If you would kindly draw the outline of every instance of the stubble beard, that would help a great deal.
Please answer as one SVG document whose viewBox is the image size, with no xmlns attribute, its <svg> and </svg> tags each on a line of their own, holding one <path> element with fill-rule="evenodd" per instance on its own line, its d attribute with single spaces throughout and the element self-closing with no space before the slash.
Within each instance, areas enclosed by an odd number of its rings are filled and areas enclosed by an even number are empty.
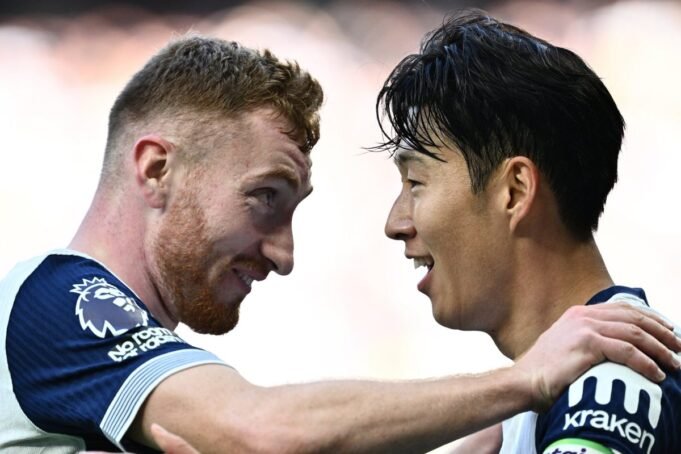
<svg viewBox="0 0 681 454">
<path fill-rule="evenodd" d="M 219 335 L 228 332 L 236 326 L 239 318 L 239 307 L 242 298 L 225 304 L 218 301 L 215 292 L 222 277 L 222 273 L 211 273 L 208 260 L 212 256 L 210 242 L 206 233 L 206 217 L 197 202 L 197 194 L 187 189 L 182 194 L 178 194 L 178 199 L 169 209 L 164 222 L 153 245 L 153 253 L 156 258 L 156 266 L 158 270 L 157 287 L 167 306 L 174 307 L 178 321 L 185 324 L 198 333 Z"/>
</svg>

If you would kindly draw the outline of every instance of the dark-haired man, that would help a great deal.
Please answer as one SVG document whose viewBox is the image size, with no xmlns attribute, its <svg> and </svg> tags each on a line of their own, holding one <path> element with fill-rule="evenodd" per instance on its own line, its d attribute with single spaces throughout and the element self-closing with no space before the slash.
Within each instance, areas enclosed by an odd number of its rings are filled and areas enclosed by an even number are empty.
<svg viewBox="0 0 681 454">
<path fill-rule="evenodd" d="M 55 251 L 18 265 L 0 284 L 0 447 L 3 451 L 71 453 L 83 449 L 129 449 L 141 453 L 157 447 L 158 424 L 184 438 L 202 452 L 423 452 L 524 410 L 546 408 L 568 383 L 606 356 L 630 365 L 658 380 L 662 371 L 633 344 L 671 368 L 671 351 L 680 344 L 660 319 L 631 308 L 572 310 L 514 366 L 484 375 L 405 383 L 342 381 L 265 388 L 253 385 L 213 355 L 187 344 L 172 332 L 180 320 L 201 333 L 227 333 L 237 322 L 238 308 L 256 280 L 262 280 L 272 271 L 286 276 L 293 267 L 292 215 L 297 206 L 310 192 L 310 151 L 317 140 L 322 92 L 317 82 L 295 64 L 281 62 L 268 52 L 256 52 L 233 43 L 190 36 L 172 43 L 149 61 L 129 82 L 112 107 L 102 177 L 92 205 L 68 249 Z M 663 345 L 640 328 L 662 339 Z"/>
<path fill-rule="evenodd" d="M 403 184 L 386 223 L 386 235 L 405 242 L 406 255 L 428 271 L 417 287 L 430 298 L 435 319 L 449 328 L 488 332 L 504 355 L 517 360 L 566 309 L 624 300 L 642 308 L 648 305 L 642 289 L 614 285 L 592 236 L 617 175 L 617 161 L 625 123 L 602 81 L 577 55 L 480 13 L 455 15 L 425 38 L 419 53 L 405 58 L 392 72 L 378 98 L 392 128 L 383 147 L 392 150 Z M 490 428 L 493 443 L 483 448 L 479 439 L 468 440 L 460 452 L 545 453 L 681 453 L 681 372 L 673 370 L 660 385 L 625 367 L 607 362 L 591 368 L 568 388 L 545 413 L 526 412 L 503 423 L 503 435 Z"/>
</svg>

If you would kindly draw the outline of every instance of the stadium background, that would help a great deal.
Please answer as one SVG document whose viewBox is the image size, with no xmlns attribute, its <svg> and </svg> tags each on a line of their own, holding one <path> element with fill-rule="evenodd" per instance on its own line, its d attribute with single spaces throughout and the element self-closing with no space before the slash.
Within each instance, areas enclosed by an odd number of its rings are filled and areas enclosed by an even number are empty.
<svg viewBox="0 0 681 454">
<path fill-rule="evenodd" d="M 0 275 L 4 275 L 16 261 L 68 243 L 87 208 L 96 185 L 105 141 L 108 109 L 127 79 L 170 37 L 190 30 L 273 50 L 279 57 L 296 60 L 322 83 L 327 97 L 322 112 L 322 137 L 314 152 L 314 194 L 300 207 L 294 219 L 296 268 L 290 277 L 273 276 L 258 285 L 243 304 L 241 322 L 231 334 L 223 337 L 198 336 L 181 326 L 178 332 L 190 341 L 215 352 L 252 381 L 265 385 L 333 377 L 413 378 L 483 370 L 507 363 L 485 334 L 448 331 L 432 321 L 428 300 L 415 289 L 422 274 L 403 258 L 403 246 L 383 237 L 383 222 L 400 184 L 395 170 L 385 154 L 366 153 L 362 147 L 374 145 L 380 138 L 374 115 L 375 95 L 390 70 L 403 56 L 416 50 L 423 33 L 440 24 L 445 10 L 457 6 L 476 6 L 580 54 L 604 80 L 627 121 L 626 140 L 620 160 L 620 179 L 609 199 L 596 239 L 617 283 L 644 287 L 654 306 L 680 322 L 681 303 L 677 286 L 681 273 L 681 222 L 678 173 L 681 165 L 681 1 L 554 1 L 471 2 L 439 1 L 195 2 L 150 0 L 133 2 L 4 0 L 0 5 Z"/>
</svg>

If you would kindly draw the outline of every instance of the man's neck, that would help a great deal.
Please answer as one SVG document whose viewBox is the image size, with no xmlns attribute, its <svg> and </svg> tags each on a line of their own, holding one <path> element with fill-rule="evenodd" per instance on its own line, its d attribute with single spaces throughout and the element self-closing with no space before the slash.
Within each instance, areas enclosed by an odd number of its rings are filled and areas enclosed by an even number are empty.
<svg viewBox="0 0 681 454">
<path fill-rule="evenodd" d="M 539 248 L 529 245 L 520 251 L 517 270 L 522 270 L 513 278 L 514 286 L 510 290 L 507 302 L 509 308 L 508 315 L 497 332 L 490 333 L 500 351 L 511 359 L 515 359 L 528 349 L 534 343 L 541 333 L 547 329 L 571 306 L 585 304 L 595 293 L 614 285 L 594 240 L 587 242 L 566 244 L 544 248 Z"/>
<path fill-rule="evenodd" d="M 105 192 L 97 195 L 68 248 L 87 254 L 103 264 L 133 290 L 161 324 L 170 329 L 174 329 L 177 324 L 165 312 L 159 295 L 150 278 L 144 246 L 145 231 L 144 226 L 144 215 L 139 207 L 133 206 L 135 202 L 132 198 L 128 198 L 128 203 L 121 203 L 122 197 L 111 196 Z"/>
</svg>

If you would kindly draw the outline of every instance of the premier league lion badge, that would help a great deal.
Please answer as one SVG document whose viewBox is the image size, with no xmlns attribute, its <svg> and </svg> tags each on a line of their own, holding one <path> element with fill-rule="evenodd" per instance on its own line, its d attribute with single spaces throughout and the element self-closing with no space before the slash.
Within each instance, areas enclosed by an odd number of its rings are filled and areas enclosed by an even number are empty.
<svg viewBox="0 0 681 454">
<path fill-rule="evenodd" d="M 90 280 L 84 278 L 82 284 L 75 284 L 70 292 L 79 295 L 74 313 L 79 317 L 80 324 L 83 330 L 89 330 L 98 337 L 105 338 L 108 333 L 113 336 L 118 336 L 133 328 L 148 325 L 148 313 L 138 306 L 134 299 L 127 296 L 116 287 L 110 284 L 103 278 L 94 277 Z"/>
</svg>

